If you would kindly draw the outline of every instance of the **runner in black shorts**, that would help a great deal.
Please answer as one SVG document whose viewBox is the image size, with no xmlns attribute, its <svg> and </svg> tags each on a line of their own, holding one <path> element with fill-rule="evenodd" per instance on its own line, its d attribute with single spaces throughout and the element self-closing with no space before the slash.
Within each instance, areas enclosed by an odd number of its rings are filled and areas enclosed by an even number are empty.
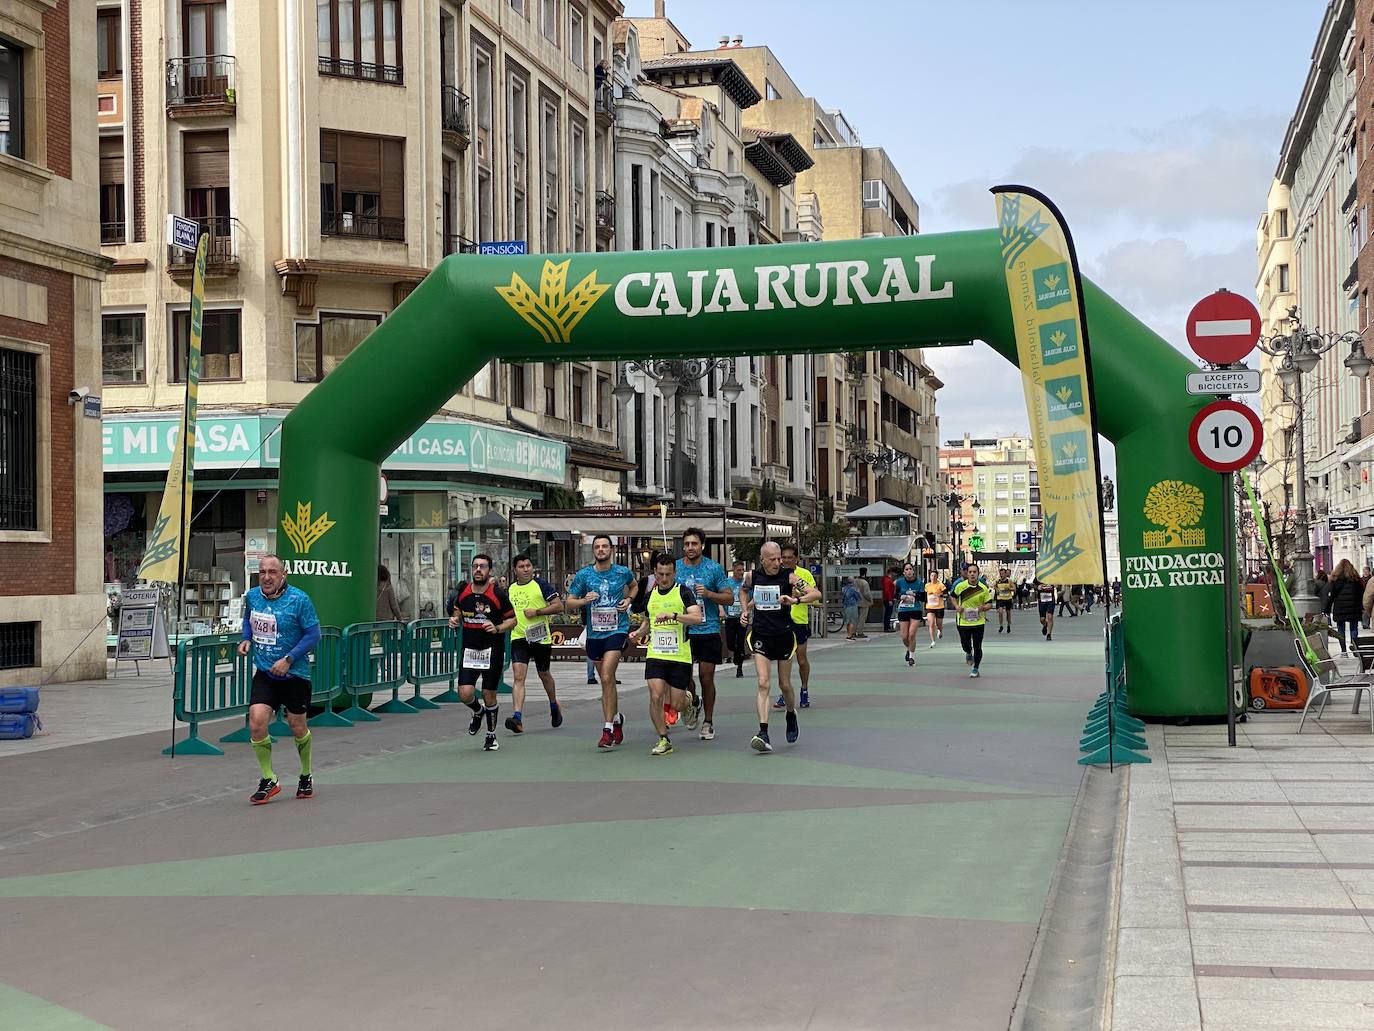
<svg viewBox="0 0 1374 1031">
<path fill-rule="evenodd" d="M 790 680 L 791 659 L 796 647 L 795 625 L 792 620 L 791 606 L 796 603 L 811 603 L 820 599 L 820 592 L 802 582 L 795 573 L 782 569 L 781 547 L 775 542 L 768 541 L 760 549 L 758 566 L 747 578 L 743 594 L 745 600 L 740 623 L 749 631 L 747 639 L 754 657 L 758 683 L 756 698 L 759 731 L 751 741 L 751 747 L 762 753 L 772 752 L 768 726 L 771 665 L 777 662 L 780 687 L 784 694 L 786 710 L 787 741 L 794 744 L 799 734 L 795 699 Z"/>
<path fill-rule="evenodd" d="M 458 680 L 460 698 L 474 711 L 467 731 L 474 736 L 486 720 L 486 732 L 483 751 L 494 751 L 500 748 L 495 734 L 498 714 L 497 691 L 500 685 L 505 654 L 505 633 L 515 625 L 516 619 L 507 594 L 491 578 L 492 564 L 489 555 L 479 554 L 474 556 L 471 569 L 471 580 L 460 585 L 449 601 L 450 627 L 462 626 L 461 656 Z M 480 705 L 476 697 L 476 687 L 480 681 L 482 696 Z"/>
<path fill-rule="evenodd" d="M 1012 612 L 1015 605 L 1017 585 L 1010 577 L 1009 570 L 1002 568 L 999 572 L 999 578 L 992 586 L 992 590 L 998 615 L 998 632 L 1010 634 L 1012 626 Z"/>
<path fill-rule="evenodd" d="M 1054 586 L 1037 580 L 1035 590 L 1038 601 L 1038 610 L 1040 622 L 1042 626 L 1042 635 L 1047 641 L 1052 639 L 1052 633 L 1055 616 L 1056 595 Z"/>
<path fill-rule="evenodd" d="M 563 611 L 563 600 L 547 581 L 534 575 L 533 561 L 528 554 L 521 554 L 511 563 L 515 579 L 506 590 L 516 619 L 510 642 L 513 713 L 505 721 L 506 728 L 517 734 L 523 733 L 523 705 L 525 697 L 525 683 L 530 664 L 534 665 L 549 702 L 552 727 L 556 729 L 562 724 L 563 718 L 557 699 L 555 681 L 550 671 L 552 652 L 551 636 L 552 630 L 547 617 Z"/>
</svg>

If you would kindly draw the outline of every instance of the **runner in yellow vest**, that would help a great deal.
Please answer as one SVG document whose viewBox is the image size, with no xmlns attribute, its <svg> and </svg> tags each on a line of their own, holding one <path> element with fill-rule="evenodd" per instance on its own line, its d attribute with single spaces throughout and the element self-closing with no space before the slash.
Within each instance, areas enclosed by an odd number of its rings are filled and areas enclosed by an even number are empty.
<svg viewBox="0 0 1374 1031">
<path fill-rule="evenodd" d="M 801 685 L 799 708 L 809 708 L 809 683 L 811 670 L 807 648 L 810 632 L 810 604 L 799 602 L 791 606 L 791 613 L 797 645 L 794 655 L 797 668 L 799 672 Z M 799 565 L 799 551 L 795 544 L 787 544 L 781 548 L 782 570 L 795 574 L 796 578 L 812 590 L 816 588 L 815 578 L 808 568 Z M 781 692 L 773 707 L 779 710 L 786 709 L 785 697 Z"/>
<path fill-rule="evenodd" d="M 1016 599 L 1017 593 L 1016 583 L 1010 578 L 1009 571 L 1003 567 L 999 572 L 999 579 L 992 585 L 998 614 L 998 633 L 1011 633 L 1013 607 Z"/>
<path fill-rule="evenodd" d="M 511 566 L 516 580 L 508 586 L 507 593 L 516 618 L 516 624 L 511 633 L 510 653 L 511 657 L 513 714 L 504 721 L 505 727 L 517 735 L 523 733 L 523 706 L 525 695 L 525 685 L 529 664 L 533 662 L 549 701 L 552 726 L 557 729 L 564 721 L 556 695 L 556 684 L 550 670 L 552 653 L 551 632 L 548 616 L 563 611 L 563 603 L 557 591 L 546 581 L 533 575 L 533 562 L 528 554 L 518 555 Z"/>
<path fill-rule="evenodd" d="M 692 651 L 686 627 L 702 624 L 704 618 L 701 607 L 693 592 L 676 581 L 676 558 L 663 552 L 656 558 L 654 568 L 655 581 L 647 602 L 645 617 L 633 635 L 639 645 L 647 642 L 645 674 L 649 692 L 650 718 L 660 738 L 650 754 L 657 756 L 672 754 L 673 746 L 668 736 L 664 707 L 666 703 L 681 714 L 684 725 L 694 723 L 695 705 L 692 696 Z"/>
<path fill-rule="evenodd" d="M 961 644 L 966 656 L 966 663 L 971 666 L 970 678 L 980 678 L 980 665 L 983 657 L 982 644 L 986 621 L 985 612 L 993 607 L 994 590 L 979 578 L 979 568 L 976 563 L 966 566 L 964 577 L 955 582 L 949 594 L 956 605 L 956 622 Z"/>
</svg>

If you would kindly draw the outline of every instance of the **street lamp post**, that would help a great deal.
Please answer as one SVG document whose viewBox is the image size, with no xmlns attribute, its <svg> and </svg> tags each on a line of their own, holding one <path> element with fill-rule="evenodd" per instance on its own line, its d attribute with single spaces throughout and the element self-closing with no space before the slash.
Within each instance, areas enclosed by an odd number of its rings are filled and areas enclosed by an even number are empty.
<svg viewBox="0 0 1374 1031">
<path fill-rule="evenodd" d="M 1363 380 L 1370 374 L 1371 360 L 1364 352 L 1360 334 L 1354 330 L 1339 334 L 1302 327 L 1298 308 L 1293 306 L 1288 313 L 1289 332 L 1261 339 L 1258 346 L 1263 352 L 1279 359 L 1278 376 L 1286 394 L 1290 395 L 1296 406 L 1296 477 L 1295 492 L 1297 552 L 1292 559 L 1296 592 L 1292 598 L 1299 616 L 1317 612 L 1318 604 L 1313 587 L 1314 576 L 1306 493 L 1305 443 L 1305 407 L 1301 387 L 1302 376 L 1313 371 L 1319 364 L 1321 355 L 1338 346 L 1349 346 L 1349 352 L 1342 364 L 1358 379 Z"/>
<path fill-rule="evenodd" d="M 927 509 L 934 510 L 941 502 L 948 507 L 951 521 L 952 540 L 951 573 L 957 572 L 956 565 L 962 557 L 962 532 L 969 528 L 956 513 L 960 513 L 964 503 L 970 500 L 970 496 L 953 492 L 945 494 L 936 493 L 927 499 Z M 972 505 L 974 513 L 981 513 L 983 507 L 974 499 Z"/>
<path fill-rule="evenodd" d="M 683 508 L 684 452 L 684 401 L 694 403 L 701 395 L 700 381 L 715 371 L 725 371 L 726 377 L 720 386 L 720 395 L 727 405 L 733 405 L 743 391 L 736 376 L 734 358 L 708 358 L 704 359 L 661 359 L 631 360 L 620 363 L 617 385 L 612 389 L 612 395 L 624 410 L 638 394 L 626 375 L 630 372 L 640 373 L 657 386 L 664 399 L 673 405 L 674 448 L 671 465 L 673 483 L 674 507 Z"/>
</svg>

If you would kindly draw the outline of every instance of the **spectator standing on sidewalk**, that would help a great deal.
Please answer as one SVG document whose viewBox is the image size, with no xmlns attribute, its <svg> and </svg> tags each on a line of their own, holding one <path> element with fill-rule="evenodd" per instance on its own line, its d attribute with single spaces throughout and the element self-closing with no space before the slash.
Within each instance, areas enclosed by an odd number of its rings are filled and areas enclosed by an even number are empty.
<svg viewBox="0 0 1374 1031">
<path fill-rule="evenodd" d="M 1354 645 L 1363 609 L 1363 594 L 1360 589 L 1359 577 L 1353 565 L 1347 560 L 1342 560 L 1337 566 L 1329 583 L 1329 590 L 1323 606 L 1323 611 L 1332 617 L 1342 654 L 1348 654 L 1347 634 L 1350 646 Z"/>
<path fill-rule="evenodd" d="M 860 601 L 860 594 L 852 577 L 842 586 L 841 595 L 844 621 L 847 629 L 847 640 L 854 641 L 857 635 Z"/>
<path fill-rule="evenodd" d="M 383 564 L 379 564 L 378 571 L 378 584 L 376 602 L 375 617 L 376 621 L 405 621 L 394 591 L 388 567 Z"/>
<path fill-rule="evenodd" d="M 896 578 L 901 571 L 895 566 L 888 569 L 882 579 L 882 596 L 884 608 L 884 615 L 883 632 L 893 632 L 893 614 L 896 595 Z"/>
<path fill-rule="evenodd" d="M 855 579 L 855 585 L 859 593 L 859 606 L 856 637 L 864 640 L 867 636 L 865 629 L 873 600 L 873 595 L 871 587 L 868 582 L 867 568 L 861 568 L 858 575 Z"/>
</svg>

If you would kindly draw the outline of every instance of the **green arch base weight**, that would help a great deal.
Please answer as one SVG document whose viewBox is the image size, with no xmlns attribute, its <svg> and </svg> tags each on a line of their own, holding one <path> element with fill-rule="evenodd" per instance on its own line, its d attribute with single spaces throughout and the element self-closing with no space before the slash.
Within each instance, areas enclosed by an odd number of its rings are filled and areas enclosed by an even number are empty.
<svg viewBox="0 0 1374 1031">
<path fill-rule="evenodd" d="M 292 581 L 312 594 L 323 622 L 340 625 L 369 620 L 374 609 L 379 517 L 376 495 L 380 463 L 489 361 L 558 361 L 875 350 L 983 340 L 1015 364 L 1015 340 L 997 233 L 987 230 L 937 235 L 669 252 L 587 253 L 509 257 L 457 255 L 446 258 L 398 309 L 288 416 L 283 427 L 278 551 L 290 565 Z M 1126 645 L 1131 711 L 1161 717 L 1223 714 L 1226 706 L 1223 595 L 1220 573 L 1209 565 L 1222 551 L 1220 478 L 1202 472 L 1186 441 L 1189 420 L 1205 399 L 1187 397 L 1182 384 L 1192 364 L 1085 278 L 1083 286 L 1100 431 L 1116 445 L 1125 608 L 1130 615 Z M 1186 530 L 1147 499 L 1153 487 L 1188 490 L 1193 517 Z"/>
</svg>

